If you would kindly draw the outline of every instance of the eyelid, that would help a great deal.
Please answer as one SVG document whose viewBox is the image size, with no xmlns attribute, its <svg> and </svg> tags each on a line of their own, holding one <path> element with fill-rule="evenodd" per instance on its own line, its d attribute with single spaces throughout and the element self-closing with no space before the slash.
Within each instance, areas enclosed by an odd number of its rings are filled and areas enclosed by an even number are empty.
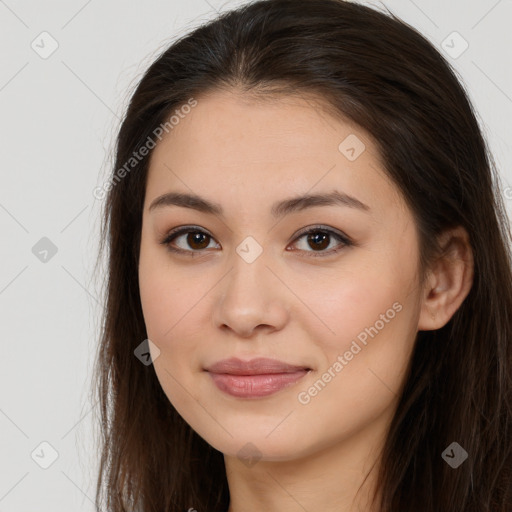
<svg viewBox="0 0 512 512">
<path fill-rule="evenodd" d="M 304 228 L 300 230 L 294 236 L 292 241 L 302 236 L 311 232 L 315 232 L 320 231 L 329 233 L 337 235 L 341 239 L 348 244 L 353 243 L 351 239 L 341 231 L 335 229 L 325 225 L 317 224 L 319 225 L 312 225 Z"/>
</svg>

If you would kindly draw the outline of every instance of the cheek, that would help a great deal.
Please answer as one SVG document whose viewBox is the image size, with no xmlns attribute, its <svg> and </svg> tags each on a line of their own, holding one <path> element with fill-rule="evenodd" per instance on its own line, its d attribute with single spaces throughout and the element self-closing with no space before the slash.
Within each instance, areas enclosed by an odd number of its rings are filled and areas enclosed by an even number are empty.
<svg viewBox="0 0 512 512">
<path fill-rule="evenodd" d="M 148 266 L 142 260 L 139 269 L 139 283 L 141 304 L 146 327 L 149 338 L 161 338 L 162 334 L 173 325 L 172 311 L 169 307 L 168 301 L 171 299 L 166 286 L 165 277 L 155 266 Z"/>
<path fill-rule="evenodd" d="M 323 429 L 327 440 L 356 431 L 382 414 L 399 395 L 415 339 L 414 320 L 415 306 L 399 283 L 383 279 L 379 283 L 378 276 L 374 275 L 369 278 L 349 284 L 346 280 L 343 289 L 339 291 L 335 301 L 330 301 L 324 317 L 325 322 L 336 332 L 311 337 L 324 356 L 315 379 L 299 389 L 298 401 L 307 413 L 311 429 Z M 326 417 L 330 418 L 326 427 Z"/>
<path fill-rule="evenodd" d="M 141 252 L 139 268 L 139 286 L 142 310 L 148 338 L 157 346 L 159 351 L 157 357 L 152 356 L 154 370 L 162 388 L 169 400 L 180 413 L 193 410 L 198 399 L 195 392 L 189 369 L 183 364 L 184 360 L 192 363 L 195 346 L 188 330 L 185 336 L 182 328 L 191 326 L 189 320 L 194 305 L 199 301 L 190 291 L 194 288 L 176 278 L 181 274 L 168 268 L 168 264 L 162 260 L 161 255 L 153 251 Z"/>
<path fill-rule="evenodd" d="M 414 343 L 416 333 L 415 322 L 418 313 L 417 295 L 411 292 L 411 283 L 414 274 L 413 259 L 398 264 L 400 254 L 390 254 L 390 258 L 379 258 L 368 264 L 359 262 L 359 266 L 353 265 L 350 273 L 346 272 L 325 280 L 322 293 L 306 294 L 306 288 L 301 288 L 311 310 L 316 312 L 323 322 L 318 322 L 316 316 L 308 315 L 308 323 L 309 338 L 323 355 L 319 371 L 321 379 L 325 371 L 329 371 L 339 378 L 325 376 L 325 380 L 334 383 L 329 385 L 333 393 L 335 389 L 352 405 L 360 406 L 370 397 L 385 398 L 389 392 L 386 386 L 398 393 Z M 326 393 L 320 403 L 334 399 L 335 395 Z M 349 397 L 344 394 L 349 391 Z"/>
<path fill-rule="evenodd" d="M 165 252 L 159 248 L 149 247 L 143 243 L 141 247 L 138 276 L 141 305 L 148 336 L 160 341 L 169 338 L 175 329 L 174 325 L 186 314 L 187 304 L 191 301 L 187 300 L 193 288 L 180 278 L 180 273 L 170 268 Z"/>
<path fill-rule="evenodd" d="M 139 284 L 141 304 L 148 337 L 159 349 L 159 356 L 154 359 L 154 368 L 164 390 L 173 404 L 187 402 L 191 397 L 183 393 L 180 384 L 192 392 L 193 388 L 191 380 L 192 374 L 190 370 L 200 366 L 197 358 L 198 346 L 204 336 L 200 334 L 210 317 L 205 309 L 208 297 L 202 297 L 209 288 L 205 283 L 204 277 L 170 265 L 165 253 L 150 248 L 146 251 L 142 249 L 139 267 Z"/>
<path fill-rule="evenodd" d="M 367 328 L 378 321 L 380 326 L 380 317 L 388 312 L 387 317 L 393 318 L 395 314 L 393 304 L 402 300 L 403 292 L 398 276 L 391 277 L 389 271 L 382 263 L 367 268 L 363 267 L 357 268 L 353 266 L 351 272 L 333 273 L 324 279 L 317 279 L 315 289 L 305 285 L 304 281 L 295 281 L 296 285 L 294 290 L 309 310 L 307 315 L 296 313 L 298 318 L 307 319 L 312 340 L 320 338 L 325 348 L 331 350 L 345 350 L 349 343 Z M 301 302 L 300 308 L 304 307 Z"/>
</svg>

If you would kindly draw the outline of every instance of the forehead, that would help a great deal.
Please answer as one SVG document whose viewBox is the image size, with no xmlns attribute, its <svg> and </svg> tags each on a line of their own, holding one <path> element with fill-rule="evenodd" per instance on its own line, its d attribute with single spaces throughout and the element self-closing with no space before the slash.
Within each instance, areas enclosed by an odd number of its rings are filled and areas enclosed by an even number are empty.
<svg viewBox="0 0 512 512">
<path fill-rule="evenodd" d="M 240 202 L 269 200 L 312 192 L 324 192 L 335 189 L 357 197 L 367 204 L 372 203 L 377 209 L 384 208 L 386 202 L 402 203 L 398 192 L 385 173 L 377 148 L 369 135 L 355 124 L 329 114 L 321 101 L 316 101 L 314 97 L 283 96 L 256 98 L 235 92 L 217 91 L 197 98 L 197 105 L 184 114 L 155 147 L 151 156 L 147 182 L 146 201 L 170 190 L 195 193 L 212 197 L 238 197 Z"/>
</svg>

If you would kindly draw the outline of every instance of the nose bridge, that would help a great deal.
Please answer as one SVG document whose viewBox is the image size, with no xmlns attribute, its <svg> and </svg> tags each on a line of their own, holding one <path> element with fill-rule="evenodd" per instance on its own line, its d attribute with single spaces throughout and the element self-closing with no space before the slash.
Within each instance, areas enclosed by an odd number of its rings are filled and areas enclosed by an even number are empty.
<svg viewBox="0 0 512 512">
<path fill-rule="evenodd" d="M 264 250 L 262 245 L 252 236 L 247 236 L 235 249 L 231 257 L 232 270 L 228 279 L 228 288 L 227 292 L 236 295 L 238 299 L 250 298 L 252 301 L 269 299 L 266 295 L 268 291 L 268 277 L 272 274 L 267 267 L 270 263 L 269 258 L 270 250 Z"/>
<path fill-rule="evenodd" d="M 230 258 L 230 271 L 226 277 L 222 288 L 220 300 L 215 303 L 216 312 L 214 316 L 218 326 L 226 325 L 240 334 L 248 335 L 257 326 L 262 324 L 278 328 L 285 319 L 286 308 L 283 302 L 285 298 L 279 290 L 279 282 L 268 267 L 272 266 L 270 259 L 271 250 L 263 250 L 263 246 L 252 237 L 248 236 L 236 247 Z"/>
</svg>

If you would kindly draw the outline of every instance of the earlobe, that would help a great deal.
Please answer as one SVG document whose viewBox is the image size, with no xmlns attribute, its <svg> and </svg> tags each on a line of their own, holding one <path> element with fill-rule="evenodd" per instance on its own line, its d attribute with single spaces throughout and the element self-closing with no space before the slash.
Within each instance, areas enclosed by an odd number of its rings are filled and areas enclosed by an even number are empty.
<svg viewBox="0 0 512 512">
<path fill-rule="evenodd" d="M 460 306 L 468 294 L 473 283 L 474 267 L 473 254 L 468 234 L 465 229 L 460 226 L 443 233 L 440 239 L 440 244 L 443 250 L 442 255 L 435 261 L 425 281 L 418 325 L 418 330 L 434 330 L 439 329 L 446 325 Z"/>
</svg>

